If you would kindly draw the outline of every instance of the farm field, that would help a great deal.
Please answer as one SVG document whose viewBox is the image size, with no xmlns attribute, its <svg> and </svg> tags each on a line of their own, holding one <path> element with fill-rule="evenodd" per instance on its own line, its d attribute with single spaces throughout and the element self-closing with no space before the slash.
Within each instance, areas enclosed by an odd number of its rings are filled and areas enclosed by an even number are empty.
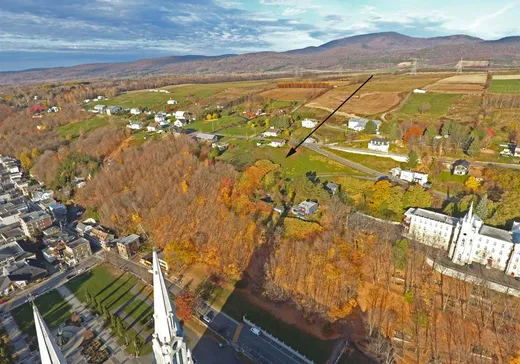
<svg viewBox="0 0 520 364">
<path fill-rule="evenodd" d="M 304 175 L 308 172 L 315 172 L 318 174 L 339 174 L 365 176 L 364 172 L 345 166 L 340 163 L 302 147 L 298 149 L 297 155 L 293 158 L 285 158 L 289 147 L 275 148 L 268 146 L 256 146 L 256 140 L 247 141 L 241 140 L 227 140 L 234 146 L 218 158 L 233 164 L 240 169 L 258 160 L 267 159 L 282 166 L 283 174 L 287 177 L 291 177 Z"/>
<path fill-rule="evenodd" d="M 220 129 L 228 125 L 236 123 L 243 121 L 244 120 L 233 115 L 231 116 L 222 116 L 221 118 L 212 120 L 198 120 L 187 125 L 183 128 L 188 129 L 196 130 L 198 132 L 204 132 L 209 133 L 215 130 Z"/>
<path fill-rule="evenodd" d="M 423 114 L 429 117 L 434 116 L 441 116 L 445 115 L 448 111 L 453 102 L 460 98 L 461 96 L 457 94 L 431 93 L 425 94 L 413 94 L 413 95 L 400 111 L 400 113 L 407 114 L 419 114 L 419 108 L 423 103 L 427 103 L 431 106 L 429 110 Z"/>
<path fill-rule="evenodd" d="M 520 79 L 493 79 L 490 87 L 488 91 L 491 93 L 499 93 L 520 94 Z"/>
<path fill-rule="evenodd" d="M 58 291 L 53 290 L 36 298 L 34 302 L 47 325 L 52 329 L 58 327 L 60 324 L 65 323 L 71 319 L 71 307 L 69 303 L 64 300 Z M 10 311 L 12 312 L 13 317 L 16 322 L 19 329 L 25 334 L 32 336 L 36 335 L 34 323 L 32 307 L 28 302 Z"/>
<path fill-rule="evenodd" d="M 372 80 L 365 85 L 362 92 L 394 92 L 399 93 L 412 91 L 416 88 L 423 88 L 428 85 L 436 82 L 444 78 L 454 75 L 453 73 L 419 73 L 415 75 L 399 75 L 385 74 L 375 75 Z M 351 81 L 346 82 L 342 81 L 336 82 L 332 81 L 331 84 L 338 86 L 334 91 L 353 91 L 369 76 L 367 75 L 359 75 L 351 78 Z M 362 82 L 354 82 L 355 79 Z"/>
<path fill-rule="evenodd" d="M 520 74 L 515 74 L 513 75 L 493 75 L 493 80 L 520 80 Z"/>
<path fill-rule="evenodd" d="M 260 97 L 261 96 L 275 100 L 284 101 L 299 101 L 303 102 L 315 97 L 325 89 L 300 88 L 277 88 L 269 90 L 259 93 Z"/>
<path fill-rule="evenodd" d="M 341 110 L 343 112 L 362 115 L 372 115 L 384 112 L 399 104 L 401 97 L 397 92 L 372 92 L 368 93 L 362 93 L 356 98 L 351 99 Z M 331 90 L 305 106 L 310 107 L 322 107 L 334 109 L 349 96 L 352 91 L 348 90 Z"/>
<path fill-rule="evenodd" d="M 452 93 L 481 93 L 484 89 L 487 78 L 487 73 L 475 73 L 473 74 L 464 74 L 448 77 L 440 80 L 433 84 L 426 87 L 425 88 L 430 91 Z"/>
</svg>

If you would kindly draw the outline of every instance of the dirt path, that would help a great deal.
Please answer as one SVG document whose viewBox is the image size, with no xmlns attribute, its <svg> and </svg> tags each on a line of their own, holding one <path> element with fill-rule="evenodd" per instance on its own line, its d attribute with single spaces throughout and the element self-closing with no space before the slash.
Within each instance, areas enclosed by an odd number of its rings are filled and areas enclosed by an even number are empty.
<svg viewBox="0 0 520 364">
<path fill-rule="evenodd" d="M 386 118 L 386 114 L 389 113 L 396 111 L 402 108 L 408 101 L 412 94 L 412 91 L 405 95 L 405 96 L 401 101 L 400 103 L 390 110 L 386 111 L 387 112 L 382 113 L 380 117 L 382 121 L 387 122 Z"/>
</svg>

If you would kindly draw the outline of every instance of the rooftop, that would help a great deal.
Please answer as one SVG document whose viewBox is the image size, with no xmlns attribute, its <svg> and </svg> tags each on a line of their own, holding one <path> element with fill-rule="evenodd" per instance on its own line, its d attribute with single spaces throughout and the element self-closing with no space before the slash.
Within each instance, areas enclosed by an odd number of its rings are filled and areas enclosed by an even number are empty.
<svg viewBox="0 0 520 364">
<path fill-rule="evenodd" d="M 134 234 L 130 234 L 132 235 L 126 236 L 120 239 L 120 243 L 124 245 L 130 244 L 140 239 L 139 235 Z"/>
<path fill-rule="evenodd" d="M 90 244 L 89 241 L 84 238 L 79 238 L 75 240 L 74 240 L 67 244 L 68 247 L 72 249 L 74 249 L 78 247 L 86 244 Z"/>
<path fill-rule="evenodd" d="M 24 215 L 21 217 L 24 222 L 32 222 L 30 221 L 40 220 L 51 216 L 43 211 L 34 211 Z"/>
<path fill-rule="evenodd" d="M 513 243 L 513 240 L 511 232 L 497 228 L 485 225 L 483 225 L 480 230 L 479 234 L 510 243 Z"/>
<path fill-rule="evenodd" d="M 453 217 L 439 213 L 419 208 L 411 208 L 406 211 L 405 215 L 408 216 L 413 215 L 418 216 L 440 222 L 452 225 L 456 225 L 456 223 L 460 220 L 457 218 Z"/>
</svg>

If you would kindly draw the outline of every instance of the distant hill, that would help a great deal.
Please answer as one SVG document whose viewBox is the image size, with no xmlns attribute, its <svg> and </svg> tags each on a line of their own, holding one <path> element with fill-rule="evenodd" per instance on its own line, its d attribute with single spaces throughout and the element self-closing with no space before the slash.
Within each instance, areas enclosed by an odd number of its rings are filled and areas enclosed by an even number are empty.
<svg viewBox="0 0 520 364">
<path fill-rule="evenodd" d="M 8 84 L 95 78 L 122 78 L 168 74 L 173 75 L 247 73 L 285 73 L 298 70 L 315 72 L 324 71 L 354 71 L 393 67 L 402 62 L 417 58 L 419 62 L 419 68 L 446 68 L 453 69 L 459 60 L 491 60 L 492 64 L 503 66 L 520 64 L 520 36 L 515 36 L 489 41 L 465 35 L 454 35 L 442 37 L 422 38 L 408 36 L 393 32 L 360 35 L 334 40 L 317 47 L 310 47 L 283 52 L 262 52 L 237 55 L 224 55 L 215 57 L 197 56 L 177 56 L 146 59 L 130 62 L 79 65 L 79 66 L 0 73 L 0 84 Z"/>
</svg>

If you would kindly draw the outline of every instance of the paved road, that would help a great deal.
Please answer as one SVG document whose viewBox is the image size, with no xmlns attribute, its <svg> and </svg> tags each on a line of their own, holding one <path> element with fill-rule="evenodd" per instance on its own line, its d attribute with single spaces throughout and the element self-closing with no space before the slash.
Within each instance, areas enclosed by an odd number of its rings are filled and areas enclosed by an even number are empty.
<svg viewBox="0 0 520 364">
<path fill-rule="evenodd" d="M 297 361 L 292 353 L 285 349 L 281 350 L 279 345 L 274 341 L 264 336 L 256 336 L 249 331 L 250 327 L 244 324 L 244 328 L 241 332 L 237 342 L 238 346 L 258 359 L 260 363 L 273 364 L 286 363 L 290 364 L 295 363 L 304 363 L 301 361 Z M 205 314 L 211 310 L 215 313 L 213 320 L 207 326 L 222 337 L 231 342 L 240 323 L 229 316 L 222 312 L 218 312 L 210 307 L 207 303 L 203 303 L 199 309 L 200 314 Z M 127 260 L 111 252 L 107 252 L 107 258 L 111 263 L 119 266 L 128 271 L 133 273 L 148 283 L 152 283 L 152 275 L 147 269 L 138 263 Z M 167 281 L 169 291 L 174 295 L 178 294 L 182 288 L 173 282 Z M 205 363 L 201 359 L 200 363 Z"/>
<path fill-rule="evenodd" d="M 218 342 L 212 337 L 210 335 L 204 334 L 198 342 L 192 352 L 198 363 L 205 364 L 243 364 L 244 362 L 237 358 L 235 349 L 228 345 L 219 348 Z"/>
<path fill-rule="evenodd" d="M 72 270 L 64 272 L 58 272 L 49 276 L 43 281 L 37 284 L 28 286 L 28 287 L 20 291 L 12 298 L 9 301 L 2 305 L 2 309 L 6 312 L 23 304 L 27 301 L 27 295 L 31 294 L 33 295 L 38 294 L 38 295 L 53 289 L 67 282 L 68 281 L 67 276 L 76 272 L 87 270 L 100 263 L 102 259 L 98 255 L 94 255 L 81 262 Z"/>
</svg>

